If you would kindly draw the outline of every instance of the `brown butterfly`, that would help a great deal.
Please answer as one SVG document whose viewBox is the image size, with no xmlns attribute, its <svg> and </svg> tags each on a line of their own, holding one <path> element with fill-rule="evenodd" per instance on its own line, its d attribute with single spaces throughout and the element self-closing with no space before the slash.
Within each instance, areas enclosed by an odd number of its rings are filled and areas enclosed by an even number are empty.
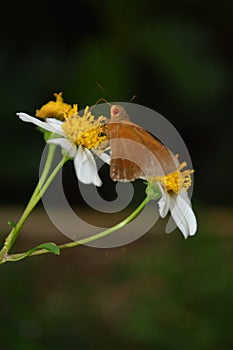
<svg viewBox="0 0 233 350">
<path fill-rule="evenodd" d="M 109 123 L 104 126 L 103 130 L 109 139 L 111 151 L 110 174 L 112 180 L 125 182 L 134 180 L 140 178 L 147 179 L 154 176 L 162 176 L 173 172 L 177 169 L 178 161 L 175 155 L 159 141 L 141 127 L 131 122 L 126 110 L 122 106 L 117 104 L 110 107 L 111 118 Z"/>
</svg>

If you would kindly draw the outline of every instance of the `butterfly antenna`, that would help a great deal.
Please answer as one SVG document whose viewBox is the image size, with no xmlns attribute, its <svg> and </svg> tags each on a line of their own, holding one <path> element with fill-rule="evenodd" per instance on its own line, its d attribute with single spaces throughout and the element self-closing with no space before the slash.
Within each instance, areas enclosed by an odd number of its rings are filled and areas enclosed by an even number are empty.
<svg viewBox="0 0 233 350">
<path fill-rule="evenodd" d="M 133 95 L 130 100 L 129 102 L 131 102 L 138 98 L 137 95 Z"/>
<path fill-rule="evenodd" d="M 94 106 L 101 102 L 102 101 L 103 101 L 109 105 L 110 107 L 111 105 L 107 100 L 103 98 L 99 98 L 94 104 L 93 106 Z"/>
<path fill-rule="evenodd" d="M 101 83 L 97 80 L 96 79 L 96 83 L 102 92 L 112 100 L 113 100 L 112 96 L 104 89 Z"/>
</svg>

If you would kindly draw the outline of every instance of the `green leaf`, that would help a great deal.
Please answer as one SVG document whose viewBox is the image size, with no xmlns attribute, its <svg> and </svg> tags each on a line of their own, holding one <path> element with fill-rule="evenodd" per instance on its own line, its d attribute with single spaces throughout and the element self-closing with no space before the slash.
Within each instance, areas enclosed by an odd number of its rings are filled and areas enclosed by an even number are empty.
<svg viewBox="0 0 233 350">
<path fill-rule="evenodd" d="M 50 252 L 56 254 L 54 255 L 58 255 L 60 254 L 60 250 L 58 246 L 55 243 L 51 242 L 47 242 L 47 243 L 40 244 L 40 245 L 36 247 L 37 249 L 35 250 L 41 249 L 45 249 Z"/>
<path fill-rule="evenodd" d="M 16 226 L 16 224 L 11 220 L 9 220 L 8 223 L 8 225 L 12 227 L 13 228 L 17 227 Z"/>
<path fill-rule="evenodd" d="M 20 254 L 11 261 L 18 261 L 23 259 L 29 256 L 34 252 L 38 250 L 44 249 L 51 253 L 55 253 L 53 254 L 58 255 L 60 254 L 60 249 L 55 243 L 51 242 L 46 242 L 48 243 L 43 243 L 31 249 L 30 249 L 24 253 Z"/>
</svg>

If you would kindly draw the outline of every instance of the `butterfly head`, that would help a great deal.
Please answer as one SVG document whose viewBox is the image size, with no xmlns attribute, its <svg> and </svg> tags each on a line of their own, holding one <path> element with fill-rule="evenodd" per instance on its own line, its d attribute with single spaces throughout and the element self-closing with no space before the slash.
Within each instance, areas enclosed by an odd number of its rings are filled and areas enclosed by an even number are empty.
<svg viewBox="0 0 233 350">
<path fill-rule="evenodd" d="M 117 105 L 112 105 L 110 109 L 111 118 L 110 122 L 119 122 L 127 120 L 131 120 L 130 119 L 126 111 L 123 106 L 116 104 Z"/>
</svg>

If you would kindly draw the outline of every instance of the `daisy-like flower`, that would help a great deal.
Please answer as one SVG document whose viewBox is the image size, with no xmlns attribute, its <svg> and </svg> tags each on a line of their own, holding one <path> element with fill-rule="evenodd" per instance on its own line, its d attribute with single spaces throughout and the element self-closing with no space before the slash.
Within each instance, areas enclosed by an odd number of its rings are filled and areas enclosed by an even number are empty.
<svg viewBox="0 0 233 350">
<path fill-rule="evenodd" d="M 170 174 L 163 176 L 157 176 L 149 179 L 149 185 L 154 183 L 155 180 L 161 192 L 162 196 L 158 202 L 160 216 L 163 218 L 167 215 L 170 209 L 171 215 L 177 226 L 180 230 L 184 236 L 186 238 L 195 234 L 197 229 L 197 223 L 195 215 L 192 209 L 190 200 L 188 196 L 187 190 L 191 185 L 191 175 L 195 170 L 181 170 L 188 165 L 184 162 L 179 165 L 176 171 Z"/>
<path fill-rule="evenodd" d="M 100 145 L 106 140 L 106 136 L 100 132 L 101 125 L 106 121 L 105 117 L 101 116 L 96 119 L 91 113 L 88 106 L 85 108 L 83 116 L 78 115 L 77 105 L 75 105 L 67 111 L 63 111 L 65 120 L 64 122 L 53 118 L 47 118 L 43 121 L 24 113 L 17 113 L 17 114 L 21 120 L 32 123 L 52 133 L 47 143 L 58 145 L 66 152 L 68 156 L 74 160 L 75 171 L 78 178 L 83 184 L 93 184 L 100 187 L 102 183 L 98 174 L 97 168 L 93 153 L 99 156 L 105 163 L 110 163 L 110 156 L 102 152 Z M 60 110 L 57 110 L 58 115 Z"/>
</svg>

